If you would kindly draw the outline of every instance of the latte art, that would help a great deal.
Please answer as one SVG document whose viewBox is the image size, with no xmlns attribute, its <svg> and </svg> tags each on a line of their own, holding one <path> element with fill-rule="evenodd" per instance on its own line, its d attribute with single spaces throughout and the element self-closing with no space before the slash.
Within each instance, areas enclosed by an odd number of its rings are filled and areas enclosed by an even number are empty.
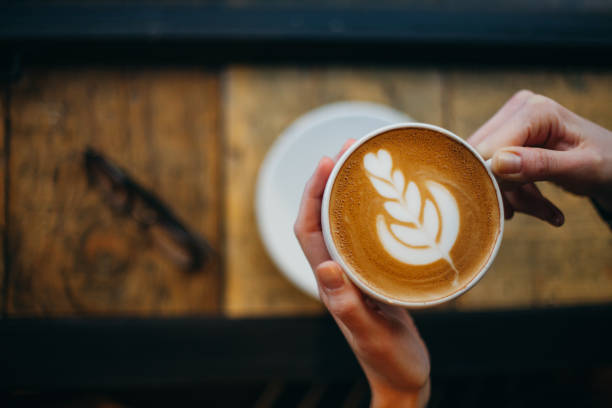
<svg viewBox="0 0 612 408">
<path fill-rule="evenodd" d="M 426 181 L 425 184 L 437 204 L 426 198 L 423 207 L 419 187 L 411 180 L 406 187 L 404 174 L 398 169 L 392 171 L 392 159 L 388 150 L 380 149 L 377 154 L 369 153 L 364 157 L 364 166 L 368 177 L 377 192 L 388 200 L 384 204 L 384 209 L 394 220 L 389 229 L 384 215 L 380 214 L 376 216 L 376 228 L 379 240 L 384 248 L 392 257 L 401 262 L 412 265 L 427 265 L 442 259 L 446 261 L 455 272 L 454 285 L 458 283 L 458 272 L 450 256 L 450 252 L 458 235 L 460 219 L 456 200 L 446 188 L 433 181 Z"/>
<path fill-rule="evenodd" d="M 359 283 L 388 298 L 406 302 L 436 301 L 460 290 L 470 283 L 488 262 L 500 234 L 501 213 L 496 189 L 483 163 L 467 148 L 457 141 L 435 130 L 407 126 L 386 131 L 363 142 L 345 159 L 338 170 L 330 189 L 328 206 L 329 232 L 337 254 Z"/>
</svg>

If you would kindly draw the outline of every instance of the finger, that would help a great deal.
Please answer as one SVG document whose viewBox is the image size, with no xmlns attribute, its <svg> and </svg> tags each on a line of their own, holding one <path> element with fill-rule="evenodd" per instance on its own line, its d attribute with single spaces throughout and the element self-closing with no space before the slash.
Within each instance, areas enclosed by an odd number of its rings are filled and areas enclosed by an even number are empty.
<svg viewBox="0 0 612 408">
<path fill-rule="evenodd" d="M 307 183 L 304 191 L 300 208 L 294 227 L 294 231 L 300 245 L 309 263 L 313 269 L 322 262 L 332 259 L 331 258 L 325 244 L 321 228 L 320 214 L 321 210 L 321 203 L 326 182 L 333 168 L 334 163 L 330 158 L 324 157 L 319 163 L 312 177 Z"/>
<path fill-rule="evenodd" d="M 533 92 L 526 90 L 521 90 L 513 95 L 500 109 L 467 140 L 471 145 L 476 146 L 489 136 L 514 114 L 525 104 L 529 97 L 533 96 Z"/>
<path fill-rule="evenodd" d="M 327 157 L 322 158 L 317 167 L 312 177 L 307 183 L 303 194 L 297 219 L 294 227 L 296 234 L 304 232 L 310 232 L 316 230 L 320 230 L 320 211 L 321 201 L 327 180 L 333 169 L 334 164 L 338 159 L 355 141 L 355 139 L 348 139 L 344 144 L 339 152 L 333 161 Z M 313 219 L 314 209 L 317 213 L 317 222 Z"/>
<path fill-rule="evenodd" d="M 391 305 L 375 300 L 371 300 L 376 303 L 381 315 L 388 321 L 396 325 L 395 327 L 408 327 L 413 330 L 416 330 L 416 326 L 415 326 L 413 321 L 407 310 L 401 307 Z"/>
<path fill-rule="evenodd" d="M 307 183 L 304 190 L 297 218 L 294 227 L 295 233 L 299 240 L 304 234 L 321 230 L 320 220 L 321 202 L 327 180 L 334 166 L 334 162 L 328 157 L 323 157 L 317 166 L 313 175 Z"/>
<path fill-rule="evenodd" d="M 506 196 L 506 192 L 502 192 L 502 200 L 504 208 L 504 217 L 507 221 L 508 220 L 512 218 L 514 214 L 514 210 L 512 206 L 509 202 Z"/>
<path fill-rule="evenodd" d="M 369 336 L 376 332 L 378 326 L 374 311 L 367 306 L 363 295 L 347 278 L 342 269 L 336 262 L 328 261 L 321 264 L 316 268 L 315 273 L 320 290 L 322 299 L 332 316 L 356 338 L 365 336 Z"/>
<path fill-rule="evenodd" d="M 337 162 L 344 153 L 356 140 L 351 138 L 345 142 L 340 151 L 334 158 L 334 162 Z"/>
<path fill-rule="evenodd" d="M 494 132 L 477 144 L 475 148 L 484 157 L 488 159 L 499 149 L 510 146 L 537 146 L 554 145 L 557 141 L 560 118 L 560 106 L 550 99 L 540 95 L 534 95 L 529 97 L 525 103 L 509 118 L 498 128 Z"/>
<path fill-rule="evenodd" d="M 491 165 L 492 170 L 501 180 L 518 183 L 525 183 L 544 180 L 553 181 L 569 174 L 573 174 L 575 169 L 580 166 L 581 155 L 575 152 L 558 151 L 546 149 L 529 147 L 512 147 L 502 149 L 496 152 L 493 157 Z"/>
<path fill-rule="evenodd" d="M 528 184 L 512 191 L 506 192 L 506 196 L 509 202 L 515 210 L 541 219 L 548 222 L 554 226 L 561 226 L 564 222 L 564 216 L 560 209 L 542 195 L 538 188 L 533 184 Z"/>
</svg>

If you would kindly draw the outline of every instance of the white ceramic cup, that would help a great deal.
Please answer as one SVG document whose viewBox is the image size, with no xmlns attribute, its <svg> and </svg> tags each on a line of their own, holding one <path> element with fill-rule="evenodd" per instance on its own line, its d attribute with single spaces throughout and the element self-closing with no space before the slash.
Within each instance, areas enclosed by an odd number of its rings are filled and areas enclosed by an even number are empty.
<svg viewBox="0 0 612 408">
<path fill-rule="evenodd" d="M 376 299 L 389 304 L 409 308 L 423 308 L 437 305 L 453 299 L 463 294 L 475 285 L 484 275 L 490 267 L 500 247 L 504 228 L 504 212 L 501 192 L 498 183 L 490 169 L 490 161 L 485 161 L 475 149 L 462 139 L 448 130 L 430 124 L 416 123 L 400 123 L 380 128 L 366 135 L 354 143 L 340 158 L 335 165 L 325 187 L 321 211 L 321 223 L 325 244 L 333 260 L 339 263 L 353 283 L 359 287 L 363 292 Z M 388 297 L 374 290 L 351 269 L 343 260 L 335 246 L 331 233 L 329 219 L 329 207 L 332 188 L 339 170 L 350 155 L 360 146 L 369 140 L 379 135 L 395 129 L 426 129 L 438 132 L 458 142 L 474 155 L 486 170 L 489 177 L 494 186 L 498 200 L 499 216 L 500 223 L 499 228 L 499 233 L 492 252 L 487 262 L 468 284 L 444 297 L 432 300 L 417 302 L 402 301 Z"/>
</svg>

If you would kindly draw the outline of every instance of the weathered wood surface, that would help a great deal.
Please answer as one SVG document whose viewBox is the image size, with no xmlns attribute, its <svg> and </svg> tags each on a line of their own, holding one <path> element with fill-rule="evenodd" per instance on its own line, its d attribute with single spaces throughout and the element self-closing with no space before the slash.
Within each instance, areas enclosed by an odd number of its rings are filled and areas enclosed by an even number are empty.
<svg viewBox="0 0 612 408">
<path fill-rule="evenodd" d="M 382 103 L 406 112 L 421 120 L 437 124 L 442 123 L 440 77 L 435 70 L 392 69 L 310 68 L 244 67 L 238 66 L 229 68 L 227 75 L 227 94 L 224 102 L 226 139 L 225 155 L 227 188 L 225 213 L 227 222 L 226 239 L 226 288 L 224 310 L 231 316 L 277 315 L 314 313 L 322 310 L 318 302 L 303 294 L 290 283 L 273 264 L 267 255 L 259 238 L 253 209 L 254 185 L 258 169 L 270 145 L 289 124 L 302 114 L 323 104 L 345 100 L 358 100 Z"/>
<path fill-rule="evenodd" d="M 492 268 L 477 286 L 457 301 L 459 308 L 504 308 L 612 302 L 612 234 L 596 213 L 588 199 L 577 197 L 547 183 L 540 183 L 543 192 L 565 212 L 566 222 L 562 228 L 556 228 L 530 217 L 519 215 L 507 223 L 501 250 Z M 450 72 L 446 79 L 448 100 L 449 119 L 448 128 L 466 138 L 500 108 L 502 104 L 518 90 L 525 88 L 550 97 L 579 114 L 607 128 L 612 130 L 612 73 L 543 71 L 533 70 L 468 70 Z"/>
<path fill-rule="evenodd" d="M 27 72 L 13 88 L 11 105 L 12 129 L 10 167 L 9 237 L 13 266 L 9 277 L 8 312 L 10 316 L 107 315 L 166 315 L 215 313 L 218 309 L 221 290 L 219 265 L 210 262 L 203 270 L 189 273 L 176 266 L 155 243 L 152 234 L 131 218 L 113 211 L 96 188 L 88 186 L 82 159 L 83 150 L 88 145 L 95 147 L 165 201 L 181 219 L 215 246 L 220 244 L 220 185 L 218 116 L 219 86 L 216 74 L 196 69 L 43 69 Z"/>
<path fill-rule="evenodd" d="M 437 70 L 432 68 L 264 67 L 230 66 L 222 77 L 225 84 L 221 93 L 216 73 L 189 68 L 137 69 L 41 69 L 30 71 L 12 88 L 8 243 L 12 261 L 4 300 L 9 316 L 110 315 L 166 315 L 223 313 L 231 317 L 310 314 L 323 312 L 319 303 L 298 291 L 270 261 L 259 238 L 253 210 L 254 184 L 259 166 L 272 142 L 298 116 L 322 104 L 344 100 L 363 100 L 387 104 L 424 122 L 441 125 L 467 138 L 518 89 L 525 88 L 548 95 L 578 113 L 606 127 L 612 129 L 612 74 L 604 72 L 531 70 L 527 69 Z M 465 309 L 529 307 L 607 302 L 612 301 L 612 236 L 587 201 L 545 184 L 541 187 L 566 214 L 566 225 L 559 229 L 520 214 L 507 223 L 502 248 L 492 269 L 474 289 L 446 307 Z M 151 235 L 130 218 L 112 211 L 97 190 L 87 185 L 81 155 L 86 144 L 98 148 L 147 187 L 153 190 L 189 225 L 225 255 L 221 264 L 213 264 L 194 274 L 186 273 L 174 265 L 156 245 Z M 4 192 L 0 196 L 0 231 L 4 227 Z M 0 191 L 4 191 L 4 167 L 0 161 Z M 8 145 L 0 145 L 2 160 Z M 0 110 L 5 101 L 0 90 Z M 1 126 L 0 144 L 5 140 Z"/>
</svg>

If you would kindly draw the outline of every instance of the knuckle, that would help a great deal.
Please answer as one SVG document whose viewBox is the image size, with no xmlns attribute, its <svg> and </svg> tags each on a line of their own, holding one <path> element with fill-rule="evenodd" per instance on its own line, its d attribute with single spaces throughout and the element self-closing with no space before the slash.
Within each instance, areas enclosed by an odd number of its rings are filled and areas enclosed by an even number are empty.
<svg viewBox="0 0 612 408">
<path fill-rule="evenodd" d="M 536 122 L 532 119 L 529 120 L 525 122 L 527 123 L 523 126 L 525 127 L 526 140 L 532 140 L 537 133 L 538 133 L 538 129 L 537 122 Z M 531 115 L 532 117 L 536 115 Z"/>
<path fill-rule="evenodd" d="M 543 151 L 537 151 L 534 152 L 532 159 L 532 167 L 531 171 L 533 176 L 537 178 L 540 178 L 550 174 L 553 169 L 554 165 L 553 161 L 550 155 L 548 155 Z"/>
<path fill-rule="evenodd" d="M 547 104 L 549 99 L 546 97 L 540 94 L 533 94 L 528 98 L 527 103 L 533 106 L 538 106 Z"/>
<path fill-rule="evenodd" d="M 316 181 L 316 169 L 315 172 L 308 180 L 305 185 L 304 190 L 304 194 L 305 194 L 312 189 L 314 184 Z"/>
<path fill-rule="evenodd" d="M 551 135 L 557 133 L 561 123 L 562 109 L 560 105 L 552 99 L 542 95 L 536 94 L 532 94 L 526 102 L 523 108 L 523 117 L 525 121 L 527 140 L 538 145 L 544 145 Z"/>
<path fill-rule="evenodd" d="M 294 224 L 293 227 L 294 235 L 299 239 L 302 229 L 299 219 L 297 219 Z"/>
<path fill-rule="evenodd" d="M 534 95 L 535 94 L 531 91 L 526 89 L 521 89 L 513 95 L 511 99 L 514 100 L 521 102 L 527 101 L 530 97 Z"/>
<path fill-rule="evenodd" d="M 300 246 L 304 247 L 304 241 L 307 234 L 307 233 L 303 224 L 303 221 L 299 218 L 298 218 L 293 227 L 294 234 L 300 245 Z"/>
<path fill-rule="evenodd" d="M 329 300 L 328 307 L 329 311 L 338 318 L 343 321 L 348 321 L 349 324 L 358 314 L 359 306 L 357 299 L 353 296 L 335 296 Z"/>
<path fill-rule="evenodd" d="M 607 172 L 604 171 L 605 167 L 605 163 L 606 161 L 601 151 L 594 148 L 587 156 L 587 161 L 590 165 L 589 167 L 593 168 L 597 180 L 604 183 L 607 178 Z"/>
<path fill-rule="evenodd" d="M 330 263 L 331 264 L 334 262 L 332 261 L 325 261 L 321 263 L 314 268 L 315 275 L 319 276 L 322 271 L 323 270 L 330 267 Z"/>
<path fill-rule="evenodd" d="M 548 114 L 553 114 L 558 111 L 559 105 L 555 101 L 548 97 L 538 94 L 532 94 L 527 101 L 531 112 L 537 115 Z"/>
<path fill-rule="evenodd" d="M 604 184 L 609 177 L 609 173 L 606 169 L 606 160 L 602 151 L 597 149 L 584 150 L 580 155 L 574 156 L 574 160 L 570 161 L 570 163 L 565 166 L 568 173 L 577 172 L 584 172 L 585 170 L 590 174 L 589 179 L 591 179 L 598 183 Z"/>
</svg>

